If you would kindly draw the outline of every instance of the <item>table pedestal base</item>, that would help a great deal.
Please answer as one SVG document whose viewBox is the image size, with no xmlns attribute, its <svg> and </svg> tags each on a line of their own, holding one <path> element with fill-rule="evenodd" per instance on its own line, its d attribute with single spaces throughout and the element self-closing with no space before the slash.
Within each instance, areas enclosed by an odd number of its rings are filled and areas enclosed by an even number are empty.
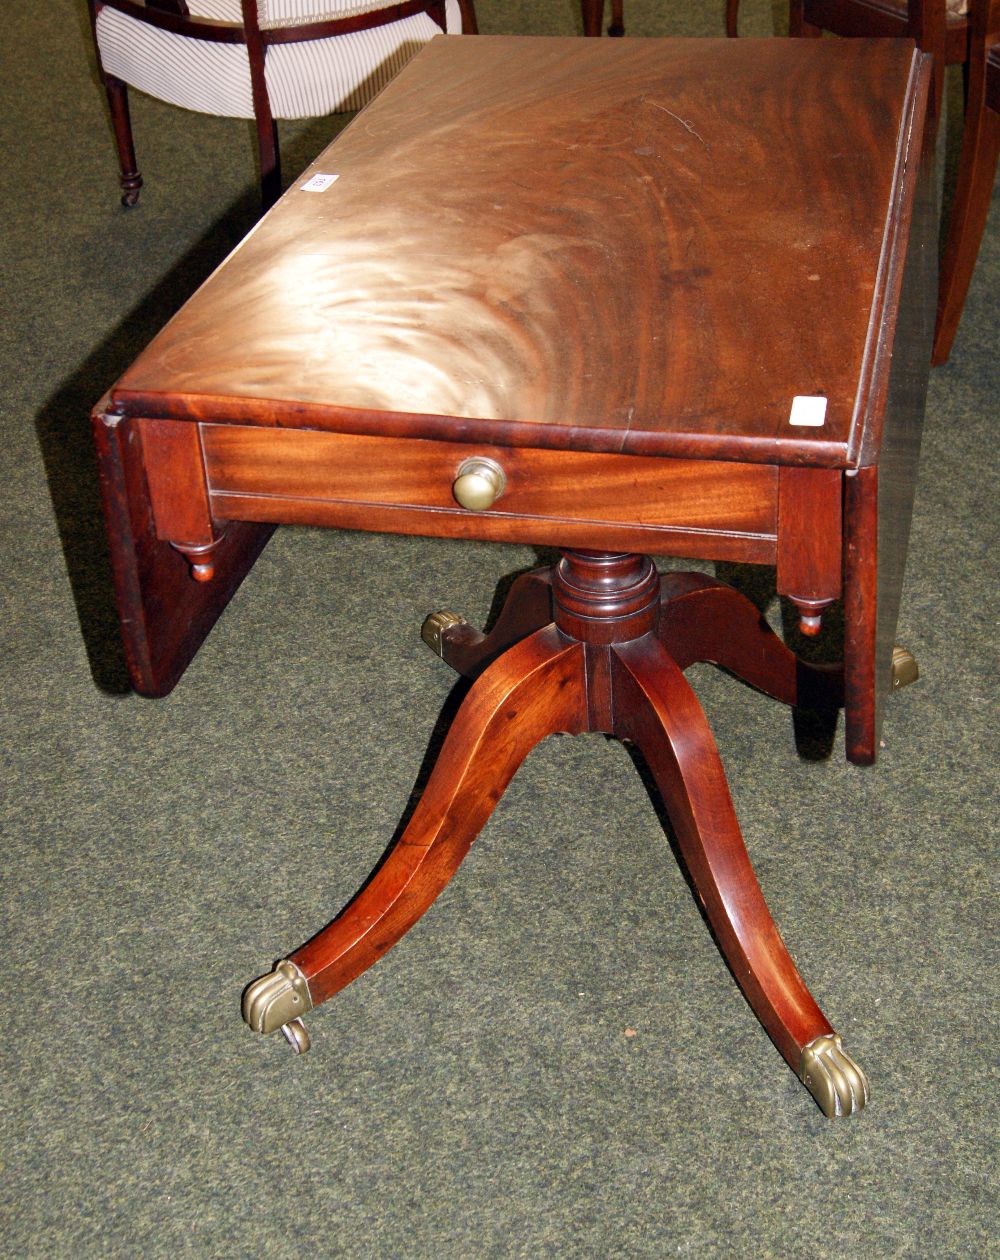
<svg viewBox="0 0 1000 1260">
<path fill-rule="evenodd" d="M 253 1029 L 266 1033 L 281 1029 L 298 1051 L 309 1045 L 300 1017 L 365 971 L 406 933 L 448 883 L 528 751 L 549 733 L 599 731 L 633 742 L 641 750 L 659 789 L 695 890 L 730 969 L 771 1039 L 829 1117 L 861 1110 L 868 1098 L 868 1085 L 809 992 L 778 932 L 750 863 L 711 729 L 682 671 L 697 661 L 714 662 L 790 707 L 841 703 L 842 671 L 811 666 L 798 659 L 771 630 L 752 603 L 731 588 L 695 572 L 660 576 L 647 556 L 566 551 L 556 567 L 519 577 L 491 634 L 483 636 L 454 614 L 435 613 L 425 622 L 424 637 L 455 670 L 475 679 L 453 722 L 419 804 L 401 836 L 367 884 L 326 929 L 246 990 L 242 1013 Z"/>
</svg>

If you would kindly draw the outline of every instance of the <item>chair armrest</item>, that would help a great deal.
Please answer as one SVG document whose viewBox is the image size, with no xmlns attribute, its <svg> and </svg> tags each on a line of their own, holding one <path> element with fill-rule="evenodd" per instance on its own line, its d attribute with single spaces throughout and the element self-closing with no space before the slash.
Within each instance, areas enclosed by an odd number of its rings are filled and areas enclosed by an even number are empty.
<svg viewBox="0 0 1000 1260">
<path fill-rule="evenodd" d="M 239 21 L 225 21 L 191 15 L 189 12 L 181 13 L 177 9 L 182 3 L 187 10 L 186 0 L 157 0 L 153 3 L 147 3 L 143 0 L 89 0 L 94 14 L 105 8 L 116 10 L 135 20 L 169 32 L 212 42 L 231 43 L 245 43 L 243 24 Z"/>
<path fill-rule="evenodd" d="M 346 34 L 392 23 L 420 14 L 428 14 L 444 31 L 445 27 L 446 0 L 353 0 L 339 8 L 331 8 L 331 0 L 260 0 L 260 28 L 267 44 L 295 42 Z M 300 16 L 277 16 L 277 12 L 294 8 L 301 10 Z M 308 14 L 304 11 L 315 6 L 320 12 Z"/>
</svg>

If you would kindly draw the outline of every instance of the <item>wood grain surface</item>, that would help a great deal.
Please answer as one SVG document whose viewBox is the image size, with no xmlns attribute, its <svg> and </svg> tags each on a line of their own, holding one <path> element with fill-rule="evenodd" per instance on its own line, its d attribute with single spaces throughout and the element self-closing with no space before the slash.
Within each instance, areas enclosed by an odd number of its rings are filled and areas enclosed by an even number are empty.
<svg viewBox="0 0 1000 1260">
<path fill-rule="evenodd" d="M 107 411 L 108 398 L 101 400 L 92 416 L 92 428 L 98 459 L 101 487 L 124 650 L 132 685 L 140 695 L 162 698 L 172 690 L 271 536 L 272 524 L 229 522 L 215 554 L 217 574 L 208 584 L 192 580 L 189 562 L 173 545 L 157 536 L 137 424 Z"/>
<path fill-rule="evenodd" d="M 764 465 L 475 445 L 472 449 L 460 443 L 271 429 L 242 425 L 202 425 L 201 439 L 213 513 L 218 519 L 303 523 L 391 532 L 561 545 L 578 545 L 753 562 L 772 562 L 776 554 L 778 470 Z M 452 486 L 462 462 L 472 453 L 494 459 L 506 473 L 506 489 L 490 510 L 470 512 L 455 501 Z M 196 425 L 144 420 L 142 426 L 198 431 Z M 158 524 L 169 537 L 185 538 L 156 514 Z M 178 513 L 177 530 L 186 524 L 184 514 Z"/>
<path fill-rule="evenodd" d="M 846 746 L 849 760 L 867 765 L 876 759 L 884 707 L 892 686 L 892 655 L 902 597 L 922 435 L 934 327 L 933 314 L 937 280 L 937 229 L 936 188 L 931 167 L 925 164 L 915 193 L 906 265 L 900 278 L 899 322 L 894 352 L 885 356 L 882 419 L 873 449 L 878 460 L 845 477 L 844 566 L 846 705 Z"/>
<path fill-rule="evenodd" d="M 842 467 L 857 461 L 873 398 L 865 368 L 895 318 L 884 288 L 906 167 L 920 120 L 918 99 L 925 68 L 906 41 L 441 39 L 431 42 L 310 170 L 339 177 L 324 193 L 303 192 L 304 176 L 125 374 L 112 397 L 129 414 L 601 451 L 680 455 Z M 829 399 L 824 426 L 805 429 L 788 424 L 792 397 L 814 393 Z"/>
</svg>

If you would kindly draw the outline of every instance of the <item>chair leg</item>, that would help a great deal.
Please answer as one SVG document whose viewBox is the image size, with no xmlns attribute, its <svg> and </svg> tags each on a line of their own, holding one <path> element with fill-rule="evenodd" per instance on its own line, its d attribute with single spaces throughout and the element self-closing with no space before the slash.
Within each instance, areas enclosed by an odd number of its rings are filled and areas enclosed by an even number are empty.
<svg viewBox="0 0 1000 1260">
<path fill-rule="evenodd" d="M 727 37 L 734 38 L 738 37 L 738 21 L 740 0 L 726 0 L 725 15 L 725 27 Z"/>
<path fill-rule="evenodd" d="M 611 22 L 608 29 L 608 34 L 612 37 L 623 37 L 625 33 L 623 12 L 624 0 L 612 0 L 612 13 Z"/>
<path fill-rule="evenodd" d="M 936 325 L 932 359 L 934 366 L 947 363 L 958 327 L 974 269 L 990 208 L 995 175 L 1000 154 L 1000 115 L 985 106 L 984 77 L 980 71 L 969 84 L 969 107 L 966 112 L 955 194 L 941 267 Z"/>
<path fill-rule="evenodd" d="M 817 38 L 822 35 L 822 29 L 805 21 L 804 14 L 804 0 L 791 0 L 789 7 L 789 35 L 793 37 L 804 37 Z"/>
<path fill-rule="evenodd" d="M 246 27 L 246 45 L 260 167 L 262 209 L 266 213 L 281 195 L 281 174 L 277 127 L 271 108 L 266 84 L 265 47 L 255 16 L 255 6 L 244 4 Z"/>
<path fill-rule="evenodd" d="M 256 128 L 260 165 L 261 196 L 263 212 L 269 210 L 280 197 L 282 189 L 277 123 L 269 115 L 256 117 Z"/>
<path fill-rule="evenodd" d="M 601 35 L 602 30 L 604 7 L 604 0 L 581 0 L 581 12 L 584 36 L 597 37 Z"/>
<path fill-rule="evenodd" d="M 136 204 L 143 181 L 137 167 L 131 124 L 126 83 L 106 73 L 104 79 L 119 159 L 120 171 L 120 182 L 122 190 L 121 202 L 124 207 L 131 207 Z"/>
</svg>

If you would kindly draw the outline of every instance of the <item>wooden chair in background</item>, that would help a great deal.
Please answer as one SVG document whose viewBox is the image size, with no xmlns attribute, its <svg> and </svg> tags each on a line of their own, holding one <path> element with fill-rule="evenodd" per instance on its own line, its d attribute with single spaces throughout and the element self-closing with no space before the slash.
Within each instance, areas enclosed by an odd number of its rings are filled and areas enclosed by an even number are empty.
<svg viewBox="0 0 1000 1260">
<path fill-rule="evenodd" d="M 602 32 L 605 5 L 604 0 L 581 0 L 581 12 L 585 36 L 600 36 Z M 625 0 L 611 0 L 611 22 L 608 28 L 609 36 L 619 37 L 624 35 L 623 10 Z"/>
<path fill-rule="evenodd" d="M 942 262 L 933 355 L 936 366 L 947 362 L 960 320 L 989 212 L 1000 150 L 1000 0 L 973 1 L 970 22 L 970 51 L 967 80 L 967 102 L 956 186 Z"/>
<path fill-rule="evenodd" d="M 845 37 L 909 37 L 934 57 L 933 116 L 938 119 L 946 66 L 962 65 L 966 91 L 963 139 L 954 199 L 941 266 L 933 361 L 938 366 L 948 359 L 975 264 L 990 205 L 1000 139 L 1000 124 L 997 119 L 997 48 L 1000 43 L 1000 0 L 789 0 L 789 33 L 794 36 L 818 36 L 826 31 Z M 731 37 L 738 34 L 739 0 L 726 0 L 726 31 Z"/>
<path fill-rule="evenodd" d="M 933 107 L 935 119 L 940 110 L 945 65 L 965 65 L 968 58 L 969 29 L 968 0 L 789 0 L 789 34 L 793 36 L 818 36 L 825 31 L 844 37 L 912 37 L 921 50 L 935 56 Z M 737 35 L 740 0 L 726 0 L 726 33 L 733 38 Z"/>
<path fill-rule="evenodd" d="M 176 106 L 219 116 L 255 119 L 263 203 L 266 210 L 282 192 L 276 120 L 314 117 L 361 108 L 386 84 L 417 49 L 441 31 L 473 33 L 476 29 L 473 0 L 407 0 L 388 4 L 386 0 L 88 0 L 100 73 L 107 92 L 121 168 L 122 203 L 134 206 L 143 182 L 136 164 L 127 93 L 130 86 Z"/>
</svg>

